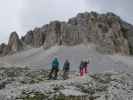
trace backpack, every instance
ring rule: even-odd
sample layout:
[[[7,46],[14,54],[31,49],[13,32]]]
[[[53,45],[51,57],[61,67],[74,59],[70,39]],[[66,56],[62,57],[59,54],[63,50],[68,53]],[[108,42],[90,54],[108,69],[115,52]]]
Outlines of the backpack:
[[[63,70],[68,71],[70,68],[70,63],[69,62],[65,62],[64,65]]]
[[[56,59],[52,62],[52,66],[54,69],[58,69],[59,63],[57,59]]]

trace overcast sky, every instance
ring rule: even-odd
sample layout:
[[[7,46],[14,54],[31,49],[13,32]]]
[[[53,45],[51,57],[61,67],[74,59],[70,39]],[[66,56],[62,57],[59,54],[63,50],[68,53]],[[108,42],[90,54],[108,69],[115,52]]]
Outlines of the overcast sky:
[[[0,42],[5,42],[7,41],[9,36],[12,31],[16,31],[18,32],[20,36],[25,34],[26,32],[27,31],[36,27],[42,26],[44,24],[49,23],[49,21],[54,20],[66,20],[71,17],[75,16],[77,13],[81,12],[90,11],[105,12],[113,12],[120,16],[123,19],[133,24],[133,8],[132,3],[133,5],[133,0],[0,0]]]

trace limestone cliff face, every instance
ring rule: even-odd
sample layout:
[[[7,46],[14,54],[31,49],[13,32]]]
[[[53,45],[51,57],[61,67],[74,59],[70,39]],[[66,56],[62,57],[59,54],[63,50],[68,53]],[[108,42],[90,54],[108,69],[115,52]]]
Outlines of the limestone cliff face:
[[[40,28],[36,28],[32,31],[33,30],[28,31],[26,35],[22,37],[22,40],[24,43],[33,47],[38,47],[42,46],[45,40],[45,31],[42,31],[44,30]]]
[[[9,38],[9,40],[7,45],[3,43],[0,45],[0,56],[6,56],[4,55],[15,53],[19,51],[23,50],[23,44],[19,38],[18,34],[16,32],[12,32]]]
[[[48,48],[56,44],[61,45],[74,45],[82,43],[89,43],[91,42],[96,44],[97,46],[97,50],[104,53],[115,53],[128,54],[132,53],[129,50],[133,48],[130,45],[132,44],[128,38],[128,33],[124,31],[122,31],[126,28],[121,25],[124,24],[120,18],[112,13],[102,14],[98,14],[94,12],[90,13],[83,13],[79,14],[75,17],[70,19],[69,20],[66,24],[66,22],[60,22],[56,21],[49,24],[47,30],[46,40],[44,43],[44,47]],[[126,29],[129,30],[131,29]]]
[[[21,51],[23,49],[23,45],[20,39],[19,38],[18,34],[16,32],[12,32],[9,38],[8,45],[7,44],[8,48],[8,51],[12,53],[19,51]]]
[[[35,29],[28,32],[27,32],[25,36],[23,36],[21,40],[18,37],[15,33],[12,34],[14,34],[9,40],[8,45],[0,45],[0,53],[4,51],[3,48],[9,48],[9,51],[19,51],[21,48],[21,41],[25,44],[34,47],[38,47],[42,46],[46,49],[51,47],[55,45],[66,45],[71,46],[83,43],[92,43],[96,44],[97,48],[97,50],[103,53],[108,53],[112,54],[116,53],[120,53],[124,55],[128,55],[133,53],[133,26],[125,22],[119,17],[112,13],[100,14],[99,14],[95,12],[91,12],[91,13],[86,12],[84,13],[79,13],[77,16],[70,19],[66,22],[55,21],[48,23],[50,24],[45,25],[40,28],[35,28]]]

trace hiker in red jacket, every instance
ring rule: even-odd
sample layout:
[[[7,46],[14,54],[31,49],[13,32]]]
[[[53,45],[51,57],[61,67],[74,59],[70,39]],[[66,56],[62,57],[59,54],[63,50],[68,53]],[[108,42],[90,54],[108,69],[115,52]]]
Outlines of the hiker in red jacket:
[[[89,61],[90,60],[86,61],[81,61],[80,68],[80,76],[83,76],[88,73],[88,69],[89,65],[88,67]]]

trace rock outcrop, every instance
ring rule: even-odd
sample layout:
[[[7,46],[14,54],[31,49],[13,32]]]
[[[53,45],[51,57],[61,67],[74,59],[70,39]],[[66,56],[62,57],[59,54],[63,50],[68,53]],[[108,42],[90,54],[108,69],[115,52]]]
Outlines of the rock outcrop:
[[[38,47],[42,46],[45,40],[45,31],[39,28],[35,28],[32,32],[32,30],[28,32],[27,33],[23,38],[22,36],[22,40],[24,43],[33,47]]]
[[[128,39],[126,35],[128,35],[128,33],[124,31],[125,27],[122,27],[123,21],[117,16],[112,13],[102,14],[98,14],[94,12],[90,12],[92,13],[81,13],[76,16],[76,17],[69,19],[69,21],[67,23],[58,21],[52,22],[48,25],[47,31],[46,40],[44,43],[44,47],[48,48],[56,44],[63,45],[74,45],[82,43],[87,43],[91,42],[96,44],[97,46],[97,50],[104,53],[114,53],[129,54],[131,53],[130,50],[133,46],[131,45],[132,43]],[[129,31],[130,29],[131,28],[127,29]]]
[[[72,18],[67,21],[69,22],[64,22],[56,21],[50,22],[50,24],[45,25],[40,28],[35,28],[35,29],[28,32],[27,32],[25,36],[24,35],[20,41],[18,37],[15,33],[14,33],[13,37],[11,34],[11,37],[8,43],[8,46],[5,46],[3,47],[3,45],[0,46],[0,55],[2,51],[2,55],[3,53],[3,48],[9,48],[9,51],[18,51],[22,49],[22,45],[21,40],[24,44],[29,45],[32,47],[39,47],[43,46],[46,49],[51,47],[54,45],[66,45],[71,46],[83,43],[92,43],[96,44],[97,50],[103,53],[111,53],[109,54],[119,53],[125,55],[133,54],[133,27],[132,25],[127,23],[124,21],[118,16],[112,13],[100,14],[99,14],[95,12],[91,12],[91,13],[86,12],[84,13],[80,13],[75,17]],[[5,53],[5,55],[7,54],[9,53]]]
[[[6,56],[4,55],[15,53],[19,51],[23,50],[23,44],[21,40],[19,38],[18,34],[16,32],[12,32],[9,38],[8,44],[7,45],[3,43],[0,45],[0,56]]]
[[[9,39],[8,44],[8,48],[10,53],[14,52],[12,53],[19,51],[21,51],[23,49],[23,45],[20,39],[19,38],[18,34],[16,32],[12,32]]]
[[[2,43],[0,46],[0,56],[3,56],[8,54],[8,46],[6,44]]]
[[[32,45],[33,43],[33,32],[32,31],[28,31],[26,35],[23,37],[22,36],[22,40],[25,44],[29,45]]]

